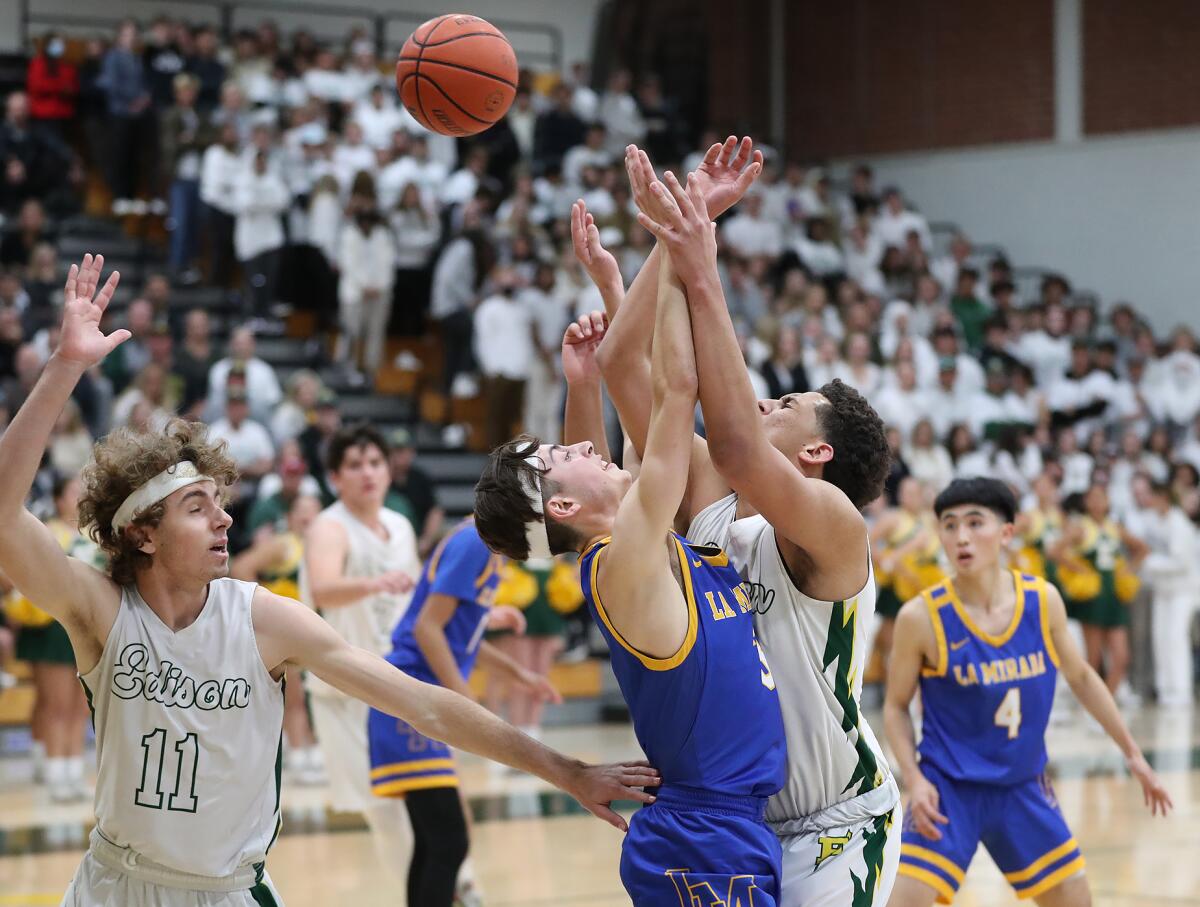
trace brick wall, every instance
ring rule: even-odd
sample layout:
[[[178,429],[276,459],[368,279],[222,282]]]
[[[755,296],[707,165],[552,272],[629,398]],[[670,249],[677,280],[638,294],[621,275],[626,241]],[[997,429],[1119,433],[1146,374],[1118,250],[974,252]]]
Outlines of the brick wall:
[[[1054,130],[1053,0],[972,0],[966,3],[920,0],[884,4],[867,0],[842,0],[836,3],[797,0],[788,4],[788,146],[791,153],[812,158],[1050,139]]]
[[[1090,135],[1200,125],[1200,3],[1190,0],[1083,0],[1084,76],[1084,132]]]

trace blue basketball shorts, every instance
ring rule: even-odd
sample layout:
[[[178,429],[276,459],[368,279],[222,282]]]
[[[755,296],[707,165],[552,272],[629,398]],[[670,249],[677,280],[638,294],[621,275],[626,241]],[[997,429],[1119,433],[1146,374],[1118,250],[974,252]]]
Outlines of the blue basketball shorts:
[[[446,787],[458,787],[459,781],[453,755],[448,745],[422,735],[403,720],[371,708],[368,721],[369,754],[371,767],[370,780],[373,795],[383,797],[402,797],[410,791]]]
[[[659,788],[656,802],[640,809],[633,817],[622,849],[620,877],[635,907],[776,907],[781,875],[781,848],[777,837],[763,820],[766,798],[736,797],[677,787]]]
[[[939,811],[950,821],[938,827],[943,837],[935,842],[915,831],[911,811],[907,813],[902,835],[899,873],[926,883],[937,891],[939,903],[950,904],[961,883],[979,844],[983,844],[1020,899],[1034,898],[1082,870],[1085,862],[1060,810],[1049,779],[1044,775],[1013,785],[980,784],[951,779],[926,761],[921,763],[921,772],[939,791]]]

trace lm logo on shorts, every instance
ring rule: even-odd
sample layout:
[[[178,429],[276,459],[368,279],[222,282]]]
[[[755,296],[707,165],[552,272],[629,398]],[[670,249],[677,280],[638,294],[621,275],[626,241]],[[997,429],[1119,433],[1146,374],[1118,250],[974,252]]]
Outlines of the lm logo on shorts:
[[[820,836],[818,840],[820,851],[815,863],[814,870],[819,868],[824,861],[841,854],[853,835],[848,834],[837,836]]]
[[[718,893],[710,882],[689,877],[690,869],[672,869],[665,872],[672,882],[678,895],[680,907],[754,907],[755,903],[753,892],[759,890],[752,875],[741,875],[730,878],[727,891],[723,895]]]

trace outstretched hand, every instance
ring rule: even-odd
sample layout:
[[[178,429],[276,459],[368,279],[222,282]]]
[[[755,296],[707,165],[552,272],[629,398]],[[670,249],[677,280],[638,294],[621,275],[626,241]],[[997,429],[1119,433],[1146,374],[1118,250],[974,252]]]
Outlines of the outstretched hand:
[[[644,210],[638,213],[639,222],[656,236],[669,252],[674,269],[685,286],[694,286],[707,279],[716,277],[716,248],[715,228],[710,219],[699,181],[694,174],[688,176],[686,189],[669,170],[665,176],[665,183],[655,180],[649,188],[661,213],[658,218],[652,218]]]
[[[61,359],[72,362],[86,370],[101,361],[119,345],[132,336],[128,330],[119,329],[106,336],[100,328],[101,320],[119,282],[119,272],[113,271],[103,286],[97,291],[104,261],[102,255],[85,254],[81,265],[71,265],[64,288],[64,306],[62,328],[56,355]]]
[[[706,201],[709,217],[714,219],[739,202],[760,174],[763,166],[763,156],[761,151],[753,149],[752,140],[747,136],[738,141],[736,136],[729,136],[724,143],[711,145],[701,163],[694,172],[699,188]]]
[[[661,785],[661,775],[644,760],[607,765],[591,765],[579,763],[572,777],[564,787],[588,811],[622,831],[628,831],[628,823],[609,805],[615,800],[630,800],[642,803],[653,803],[656,796],[645,792],[642,788],[653,788]]]
[[[578,384],[590,381],[600,382],[601,378],[600,368],[596,360],[596,354],[608,328],[608,322],[605,314],[599,311],[593,311],[571,323],[564,335],[561,353],[561,361],[564,378],[568,384]]]
[[[1150,766],[1142,754],[1139,753],[1126,759],[1127,766],[1142,788],[1145,805],[1151,810],[1152,815],[1161,815],[1165,817],[1174,806],[1170,796],[1158,775]]]
[[[571,215],[571,231],[575,255],[603,296],[610,294],[624,294],[624,282],[616,259],[601,243],[598,229],[595,224],[593,216],[587,211],[585,204],[582,199],[573,203]]]

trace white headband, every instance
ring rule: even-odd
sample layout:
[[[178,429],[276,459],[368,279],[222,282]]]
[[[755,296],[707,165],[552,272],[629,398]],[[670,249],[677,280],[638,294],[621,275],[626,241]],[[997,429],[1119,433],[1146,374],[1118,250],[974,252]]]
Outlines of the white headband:
[[[121,504],[111,521],[112,528],[119,532],[133,521],[138,514],[182,488],[211,478],[199,472],[192,461],[185,460],[170,466],[133,491]]]
[[[545,467],[541,459],[535,454],[527,457],[525,462],[538,470],[532,474],[522,473],[524,487],[531,506],[542,519],[535,519],[525,523],[525,533],[529,551],[528,560],[552,558],[545,520],[541,484],[541,472]]]

